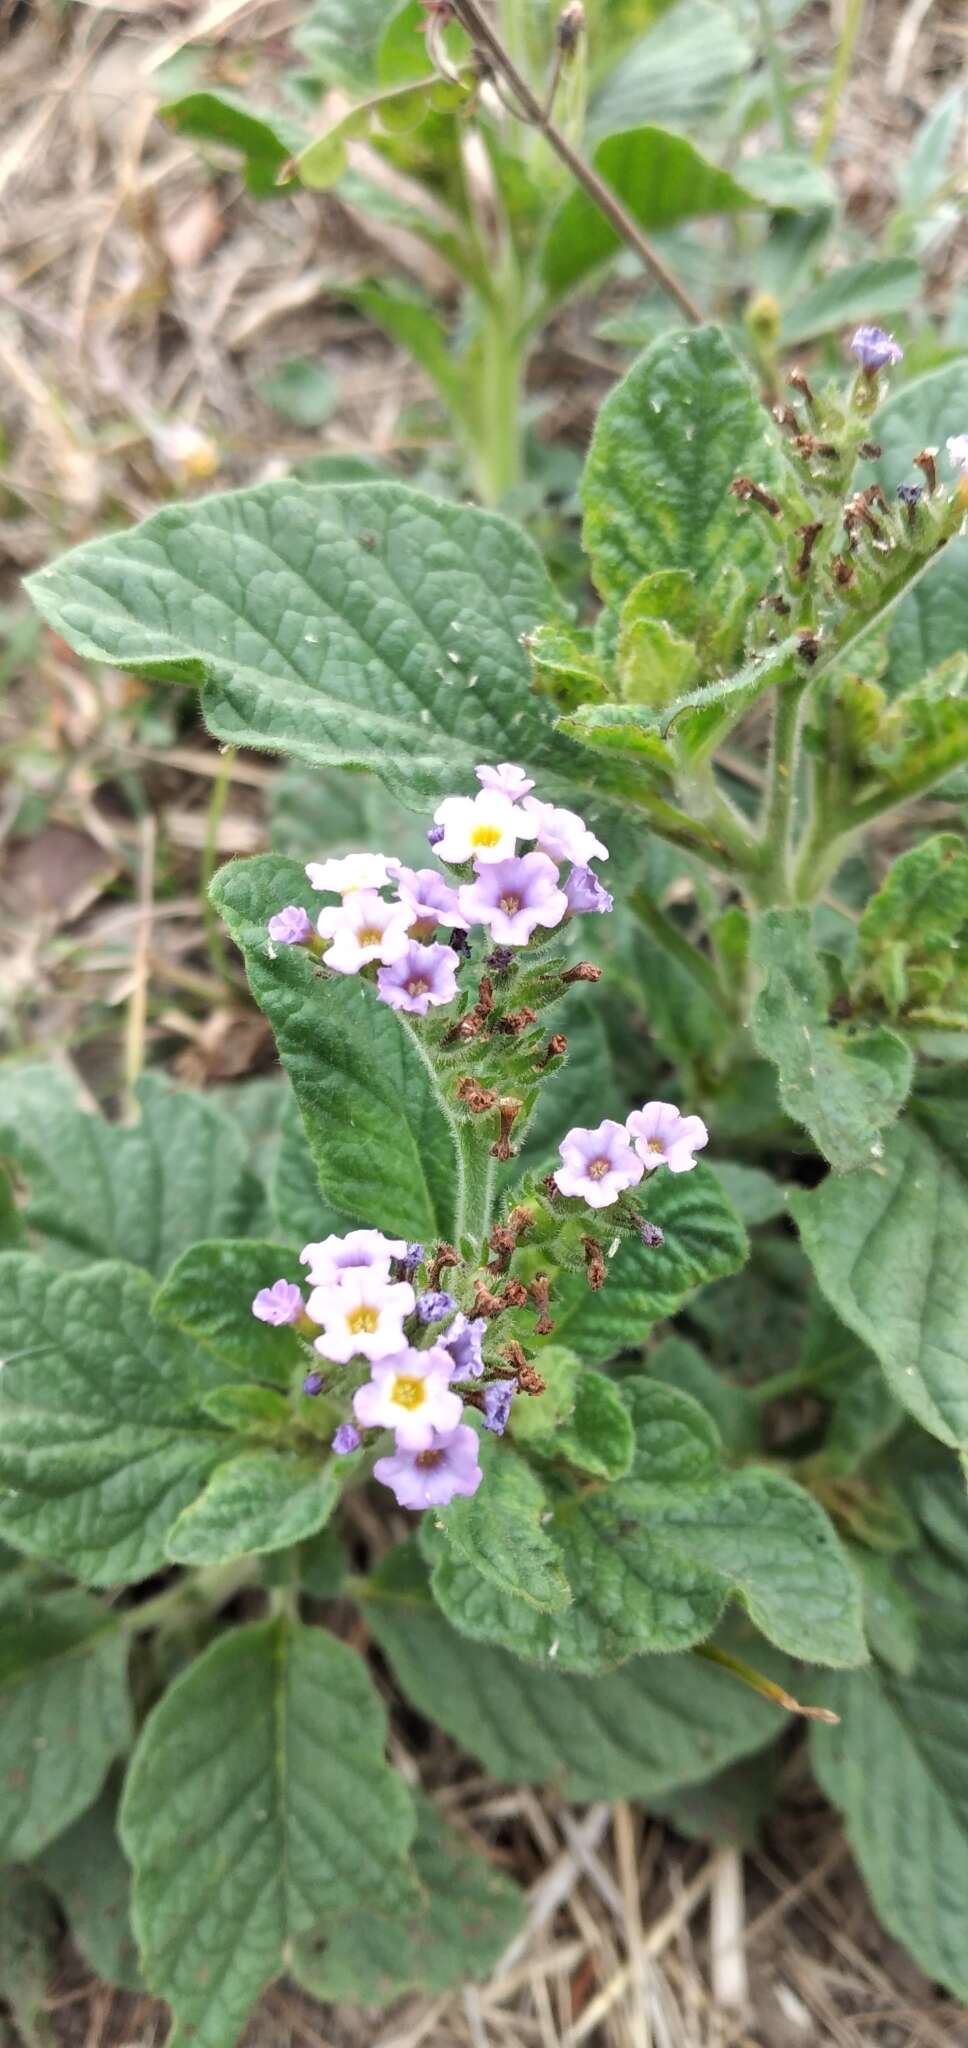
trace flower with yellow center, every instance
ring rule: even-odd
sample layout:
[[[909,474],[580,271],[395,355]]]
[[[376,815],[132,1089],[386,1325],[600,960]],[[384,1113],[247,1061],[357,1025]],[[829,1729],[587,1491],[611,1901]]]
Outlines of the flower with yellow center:
[[[538,825],[500,789],[482,788],[473,798],[449,797],[442,802],[435,813],[435,824],[442,829],[442,835],[434,845],[439,859],[452,865],[461,865],[471,860],[487,864],[514,856],[518,839],[532,840],[535,836]]]
[[[353,1405],[357,1423],[366,1428],[393,1428],[398,1449],[425,1453],[434,1442],[435,1432],[450,1432],[461,1422],[462,1398],[448,1386],[453,1362],[448,1352],[437,1346],[423,1351],[407,1346],[397,1355],[381,1359],[373,1365],[371,1381],[356,1391]]]
[[[339,906],[322,910],[317,920],[317,929],[321,936],[333,941],[323,956],[324,963],[339,973],[350,974],[357,972],[370,961],[391,964],[407,948],[410,913],[404,904],[387,902],[373,889],[358,889],[347,894]]]
[[[359,1266],[344,1269],[335,1281],[313,1288],[306,1309],[312,1320],[322,1327],[314,1347],[324,1358],[344,1364],[357,1355],[375,1361],[399,1352],[404,1346],[403,1322],[415,1307],[415,1293],[410,1283],[390,1281],[386,1271],[378,1266]]]

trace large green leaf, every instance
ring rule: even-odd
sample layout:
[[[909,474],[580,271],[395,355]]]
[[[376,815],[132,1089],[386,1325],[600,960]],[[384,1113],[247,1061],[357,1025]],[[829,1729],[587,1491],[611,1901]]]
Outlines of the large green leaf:
[[[701,1163],[687,1175],[673,1176],[661,1169],[639,1191],[643,1210],[663,1230],[665,1243],[655,1250],[626,1238],[609,1262],[604,1289],[593,1294],[583,1277],[566,1275],[556,1285],[553,1311],[555,1319],[554,1342],[565,1344],[592,1364],[608,1361],[621,1351],[641,1346],[655,1323],[675,1313],[697,1288],[737,1270],[744,1262],[748,1249],[746,1235],[714,1174]]]
[[[313,1535],[324,1525],[336,1504],[344,1477],[339,1460],[279,1449],[253,1447],[219,1465],[201,1496],[181,1512],[167,1540],[168,1557],[179,1563],[207,1565],[242,1554],[281,1551]]]
[[[741,515],[727,488],[737,473],[746,470],[767,487],[779,473],[780,456],[749,371],[718,327],[704,327],[659,338],[612,391],[599,413],[583,477],[584,539],[598,590],[609,603],[619,606],[641,576],[665,568],[690,569],[701,587],[727,559],[753,573],[769,559],[760,527]]]
[[[270,948],[266,935],[267,917],[288,903],[318,909],[320,902],[296,864],[267,855],[222,869],[213,888],[214,898],[244,956],[254,995],[269,1019],[301,1109],[321,1188],[321,1205],[341,1215],[344,1229],[355,1222],[410,1239],[454,1238],[462,1228],[462,1182],[456,1124],[417,1040],[404,1021],[357,977],[319,979],[311,956],[301,947]]]
[[[808,910],[770,910],[754,921],[751,933],[751,957],[765,978],[753,1006],[751,1020],[755,1046],[777,1066],[780,1097],[789,1115],[806,1127],[820,1150],[835,1168],[843,1171],[869,1164],[881,1131],[899,1115],[911,1084],[914,1058],[903,1040],[884,1027],[849,1032],[828,1022],[829,994],[822,965],[813,943]]]
[[[923,288],[921,266],[911,257],[869,258],[835,271],[788,306],[781,325],[781,342],[788,347],[877,316],[890,316],[908,309]]]
[[[0,1871],[0,1977],[4,2002],[17,2026],[16,2040],[26,2048],[56,2048],[56,2037],[46,2006],[59,1932],[53,1905],[44,1888],[27,1872],[11,1869]]]
[[[82,655],[151,677],[204,685],[202,707],[209,727],[221,740],[278,750],[319,765],[371,767],[416,806],[453,790],[479,760],[505,758],[513,732],[515,754],[532,766],[567,771],[573,752],[553,731],[553,709],[529,694],[527,656],[520,637],[558,608],[538,553],[521,531],[495,515],[427,497],[396,484],[312,486],[285,481],[163,510],[125,534],[86,544],[32,579],[31,594],[44,615]]]
[[[313,0],[293,34],[294,47],[308,60],[324,84],[339,86],[350,92],[362,92],[376,82],[378,50],[387,25],[404,0]]]
[[[763,201],[704,157],[690,141],[661,127],[647,126],[609,134],[594,151],[594,167],[642,227],[655,233],[693,216],[757,208]],[[576,187],[552,218],[542,256],[542,275],[547,288],[556,296],[568,292],[580,279],[610,257],[621,245],[617,232],[583,190]]]
[[[130,1872],[121,1850],[116,1831],[116,1798],[110,1782],[94,1805],[45,1849],[38,1868],[63,1907],[73,1941],[98,1977],[136,1992],[144,1989],[130,1918]]]
[[[890,497],[903,479],[921,480],[912,459],[924,446],[940,449],[939,472],[950,482],[952,474],[943,449],[946,437],[960,432],[968,413],[968,357],[963,355],[939,369],[905,384],[879,408],[872,424],[872,435],[882,452],[869,474],[876,476]],[[918,683],[924,675],[947,657],[968,648],[968,623],[964,596],[968,566],[968,539],[960,538],[948,543],[926,577],[903,599],[893,617],[890,635],[890,680],[898,688]]]
[[[7,1360],[0,1378],[0,1533],[26,1554],[52,1559],[92,1585],[108,1585],[145,1578],[166,1562],[165,1539],[182,1508],[195,1498],[232,1441],[201,1413],[203,1395],[227,1377],[217,1359],[172,1329],[162,1329],[151,1321],[152,1284],[147,1276],[118,1263],[59,1274],[30,1254],[7,1253],[0,1257],[0,1355]]]
[[[412,1865],[384,1887],[379,1901],[323,1924],[318,1933],[296,1942],[293,1963],[294,1976],[319,1999],[368,2006],[383,2004],[411,1989],[436,1994],[463,1983],[487,1977],[520,1925],[523,1908],[522,1892],[441,1819],[428,1799],[417,1796],[417,1831],[411,1849]]]
[[[55,1066],[30,1066],[5,1073],[0,1118],[0,1148],[11,1155],[28,1179],[27,1219],[61,1253],[79,1261],[117,1257],[161,1275],[182,1250],[202,1236],[243,1236],[258,1217],[262,1193],[246,1164],[246,1148],[239,1132],[204,1098],[189,1090],[174,1090],[156,1076],[145,1075],[138,1084],[139,1121],[134,1125],[115,1125],[80,1110],[69,1076]]]
[[[279,1145],[270,1187],[270,1204],[281,1235],[287,1242],[300,1247],[344,1228],[344,1211],[325,1201],[297,1101],[291,1089],[287,1089],[287,1100],[281,1128]]]
[[[614,68],[592,105],[591,124],[595,133],[604,134],[653,119],[684,126],[714,111],[735,79],[745,76],[754,62],[754,47],[738,27],[733,12],[716,0],[682,0],[638,40]]]
[[[590,1679],[550,1668],[539,1670],[501,1648],[470,1641],[450,1627],[434,1601],[416,1547],[408,1543],[384,1557],[366,1585],[365,1618],[411,1703],[473,1754],[492,1776],[537,1785],[555,1779],[565,1797],[575,1802],[617,1798],[645,1800],[701,1777],[766,1744],[783,1726],[783,1715],[715,1668],[692,1655],[635,1657],[616,1672]],[[762,1647],[745,1641],[742,1653],[755,1663]]]
[[[158,1322],[175,1327],[213,1351],[230,1369],[233,1381],[269,1381],[288,1388],[294,1372],[305,1357],[305,1342],[291,1325],[269,1326],[253,1315],[251,1305],[256,1293],[281,1278],[306,1287],[305,1269],[293,1252],[278,1244],[256,1240],[202,1240],[178,1259],[153,1299],[152,1312]]]
[[[344,1912],[358,1901],[379,1900],[398,1867],[415,1828],[413,1805],[403,1783],[383,1762],[384,1715],[360,1658],[331,1635],[279,1618],[233,1631],[215,1643],[171,1686],[149,1716],[129,1773],[121,1816],[123,1844],[135,1870],[134,1917],[148,1984],[175,2009],[177,2037],[203,2048],[232,2048],[259,1991],[282,1969],[288,1943],[330,1912]]]
[[[131,1716],[126,1677],[128,1643],[116,1619],[88,1595],[73,1590],[7,1606],[0,1618],[0,1859],[14,1861],[35,1856],[96,1799],[113,1758],[127,1749],[131,1738]]]
[[[454,1556],[470,1564],[495,1586],[540,1610],[553,1612],[568,1605],[570,1594],[552,1537],[544,1527],[548,1499],[538,1476],[512,1446],[485,1439],[481,1446],[482,1483],[474,1497],[460,1497],[435,1517]]]
[[[894,1394],[928,1431],[953,1447],[968,1448],[968,1373],[964,1367],[968,1318],[968,1078],[964,1069],[924,1079],[906,1117],[882,1139],[882,1156],[846,1182],[830,1177],[812,1192],[793,1195],[790,1206],[822,1290],[840,1318],[878,1358]]]

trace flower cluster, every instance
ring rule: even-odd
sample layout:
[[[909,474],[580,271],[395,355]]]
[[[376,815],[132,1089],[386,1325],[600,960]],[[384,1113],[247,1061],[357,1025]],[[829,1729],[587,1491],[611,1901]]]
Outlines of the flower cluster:
[[[575,1127],[568,1132],[559,1148],[562,1164],[552,1176],[559,1193],[579,1198],[595,1210],[613,1205],[621,1195],[663,1164],[675,1175],[691,1170],[696,1164],[694,1154],[708,1144],[708,1130],[697,1115],[683,1116],[674,1104],[652,1100],[630,1114],[623,1125],[608,1118],[594,1128]]]
[[[613,903],[590,863],[608,858],[608,850],[577,813],[532,796],[533,782],[518,764],[506,763],[476,769],[481,786],[473,797],[450,795],[438,806],[428,838],[447,875],[436,867],[412,869],[393,857],[364,853],[308,864],[306,874],[312,888],[341,900],[320,910],[314,925],[306,909],[286,905],[268,921],[268,937],[274,945],[310,945],[333,972],[352,975],[374,966],[378,997],[394,1009],[419,1016],[455,1000],[461,955],[469,950],[471,932],[481,928],[492,945],[516,950],[575,914],[610,912]]]

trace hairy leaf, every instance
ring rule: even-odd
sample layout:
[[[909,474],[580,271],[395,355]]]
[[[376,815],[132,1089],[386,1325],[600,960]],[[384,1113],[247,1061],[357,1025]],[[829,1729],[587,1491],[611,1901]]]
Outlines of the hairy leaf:
[[[291,1325],[269,1326],[251,1313],[256,1293],[282,1278],[306,1287],[306,1271],[293,1252],[281,1245],[259,1240],[205,1240],[184,1253],[166,1276],[152,1303],[152,1315],[161,1324],[172,1325],[208,1348],[231,1369],[234,1379],[267,1380],[288,1388],[293,1372],[305,1358],[304,1343]]]
[[[207,1565],[242,1554],[281,1551],[314,1534],[325,1524],[337,1501],[346,1475],[339,1462],[284,1450],[252,1448],[226,1460],[215,1471],[202,1495],[181,1513],[166,1542],[168,1557],[179,1563]]]
[[[38,1864],[42,1875],[62,1905],[75,1943],[97,1976],[132,1991],[142,1991],[144,1987],[130,1920],[130,1872],[119,1844],[116,1827],[116,1796],[109,1784],[92,1807],[46,1848]]]
[[[115,1617],[82,1592],[70,1591],[8,1605],[0,1618],[0,1857],[11,1861],[35,1856],[96,1799],[112,1760],[130,1745],[131,1713],[126,1682],[127,1640]]]

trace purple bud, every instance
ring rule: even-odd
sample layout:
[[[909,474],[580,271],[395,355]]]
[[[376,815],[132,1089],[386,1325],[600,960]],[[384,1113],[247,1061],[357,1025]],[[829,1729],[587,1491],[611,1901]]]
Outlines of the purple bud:
[[[850,348],[865,372],[869,375],[887,366],[899,363],[903,357],[903,350],[893,336],[877,325],[861,325],[855,332],[850,343]]]
[[[460,957],[468,957],[470,953],[470,940],[468,932],[462,929],[456,929],[450,932],[447,943]]]
[[[342,1423],[335,1431],[331,1445],[332,1451],[339,1456],[348,1455],[359,1448],[361,1441],[360,1434],[351,1423]]]
[[[270,940],[275,944],[290,945],[304,944],[312,936],[312,924],[307,912],[298,906],[290,905],[269,919],[267,929]]]
[[[664,1233],[660,1228],[650,1221],[643,1219],[639,1226],[639,1234],[641,1242],[648,1248],[655,1249],[662,1247],[664,1243]]]
[[[317,1371],[310,1371],[304,1379],[302,1389],[303,1393],[308,1396],[315,1396],[319,1394],[324,1384],[324,1375]]]
[[[433,825],[427,831],[426,836],[429,844],[433,847],[439,844],[445,835],[445,827],[440,825]]]
[[[498,1435],[503,1435],[507,1424],[516,1387],[510,1381],[501,1380],[487,1385],[483,1392],[484,1428]]]
[[[586,866],[574,866],[564,884],[564,892],[572,913],[607,913],[613,909],[613,897],[604,888],[592,869]]]
[[[423,1324],[428,1325],[441,1320],[455,1311],[457,1306],[455,1298],[446,1291],[427,1291],[416,1299],[416,1315]]]
[[[923,486],[911,483],[900,483],[896,489],[896,495],[899,501],[909,509],[913,509],[920,501],[923,495]]]
[[[514,957],[513,949],[505,947],[495,947],[488,956],[485,963],[487,967],[497,973],[507,972],[511,967]]]
[[[404,1256],[394,1261],[394,1270],[398,1279],[412,1282],[416,1271],[424,1260],[425,1250],[423,1243],[412,1241],[407,1244]]]

